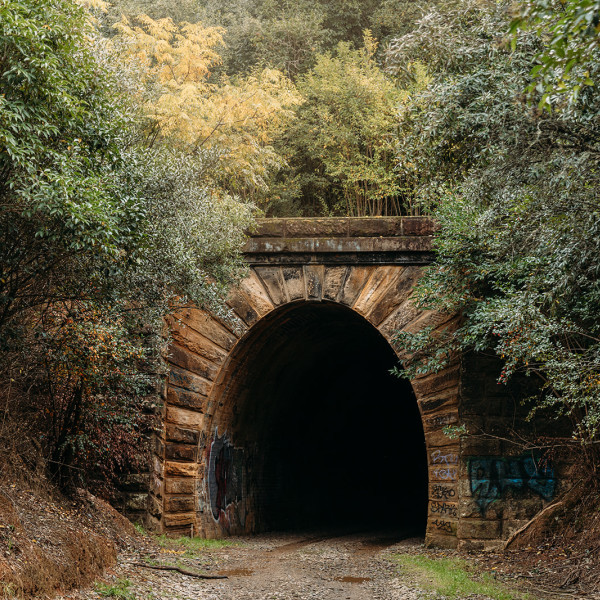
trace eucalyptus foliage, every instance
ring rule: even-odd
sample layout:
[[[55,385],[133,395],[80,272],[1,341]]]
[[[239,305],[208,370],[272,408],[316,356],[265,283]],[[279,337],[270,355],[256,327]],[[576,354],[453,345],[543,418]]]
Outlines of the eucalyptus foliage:
[[[418,286],[419,305],[464,317],[458,329],[399,336],[399,344],[414,355],[409,374],[439,370],[455,352],[494,351],[504,362],[500,383],[521,372],[537,378],[541,386],[532,408],[550,407],[558,414],[572,417],[576,438],[591,441],[600,432],[600,208],[597,191],[600,185],[600,98],[593,87],[561,111],[541,111],[526,96],[531,70],[545,50],[544,41],[535,31],[520,32],[514,48],[509,41],[511,14],[509,4],[466,2],[456,10],[436,11],[421,20],[416,30],[392,44],[388,57],[390,69],[402,75],[402,68],[418,54],[427,64],[435,80],[402,112],[398,167],[419,176],[416,194],[441,225],[435,243],[437,258]]]
[[[527,0],[520,5],[518,13],[511,25],[511,31],[526,30],[533,30],[544,43],[544,49],[537,57],[531,69],[533,80],[529,86],[529,91],[535,90],[541,95],[539,106],[546,109],[577,101],[579,95],[586,86],[594,86],[600,82],[598,68],[600,53],[600,3],[596,0]],[[517,43],[519,37],[513,36],[513,45]]]

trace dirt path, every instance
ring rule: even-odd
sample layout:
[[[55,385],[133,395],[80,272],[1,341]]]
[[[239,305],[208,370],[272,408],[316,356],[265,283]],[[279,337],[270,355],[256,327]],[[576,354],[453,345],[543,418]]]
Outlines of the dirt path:
[[[371,533],[321,536],[307,534],[268,535],[239,539],[237,545],[202,552],[201,556],[192,558],[165,553],[148,555],[130,554],[122,556],[119,565],[106,579],[107,583],[115,585],[127,579],[133,583],[126,589],[138,599],[221,600],[414,600],[420,596],[419,591],[398,577],[395,565],[385,556],[395,548],[407,550],[406,546],[418,547],[423,540],[385,536]],[[171,571],[160,571],[133,565],[145,560],[150,564],[157,560],[164,564],[174,564],[206,573],[227,575],[227,580],[199,580]],[[98,592],[90,590],[64,598],[83,599],[101,598]]]

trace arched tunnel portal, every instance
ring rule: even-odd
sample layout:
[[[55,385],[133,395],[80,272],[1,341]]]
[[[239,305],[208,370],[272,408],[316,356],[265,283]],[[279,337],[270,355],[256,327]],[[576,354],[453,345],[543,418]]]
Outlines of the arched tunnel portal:
[[[457,544],[459,480],[459,444],[444,433],[444,426],[458,422],[459,365],[454,361],[441,371],[409,381],[390,375],[389,370],[399,363],[391,344],[399,331],[415,332],[424,327],[442,331],[453,324],[454,316],[419,310],[411,297],[423,268],[431,259],[431,221],[414,217],[390,219],[295,219],[265,220],[246,246],[247,274],[228,296],[228,315],[191,306],[170,317],[169,373],[165,388],[162,426],[155,438],[147,520],[153,529],[174,535],[189,534],[211,537],[284,528],[335,527],[407,527],[425,532],[429,542],[454,548]]]
[[[264,219],[246,244],[247,274],[229,294],[226,311],[187,307],[168,319],[171,336],[161,425],[154,439],[146,520],[151,529],[172,535],[190,534],[211,537],[276,529],[328,527],[425,530],[426,544],[467,549],[497,548],[553,499],[558,485],[553,465],[503,438],[514,425],[527,388],[498,386],[498,360],[478,354],[455,356],[438,372],[423,374],[409,381],[390,376],[389,369],[399,363],[392,346],[398,332],[416,333],[426,328],[435,335],[451,334],[460,317],[421,310],[413,300],[415,287],[424,267],[430,263],[434,223],[422,217],[383,218]],[[457,439],[446,426],[461,424],[466,434]]]
[[[389,343],[374,326],[352,309],[336,303],[297,301],[279,308],[260,321],[239,343],[225,365],[213,394],[214,412],[207,427],[212,434],[206,446],[206,511],[226,532],[239,533],[278,529],[326,527],[331,528],[398,527],[424,533],[427,509],[427,461],[424,434],[416,399],[409,382],[389,373],[399,361]]]

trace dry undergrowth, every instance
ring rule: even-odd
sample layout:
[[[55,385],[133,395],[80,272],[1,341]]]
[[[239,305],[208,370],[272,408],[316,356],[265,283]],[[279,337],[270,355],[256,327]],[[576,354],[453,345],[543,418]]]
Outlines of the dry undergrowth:
[[[72,499],[67,499],[48,490],[30,490],[21,483],[0,483],[0,598],[35,599],[50,598],[59,592],[91,583],[102,571],[116,562],[118,546],[124,547],[134,543],[138,534],[130,523],[106,503],[84,492],[80,492]]]
[[[599,483],[595,476],[581,481],[568,493],[538,519],[511,543],[504,553],[494,553],[480,556],[477,560],[486,569],[493,570],[496,574],[518,580],[525,587],[544,598],[600,598],[600,498]]]

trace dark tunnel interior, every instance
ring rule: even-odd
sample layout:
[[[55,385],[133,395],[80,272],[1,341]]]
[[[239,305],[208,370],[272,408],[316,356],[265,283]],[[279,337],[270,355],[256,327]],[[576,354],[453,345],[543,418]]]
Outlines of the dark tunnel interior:
[[[237,444],[243,446],[247,454],[246,488],[257,516],[260,531],[323,528],[410,530],[416,534],[424,533],[427,504],[427,468],[424,435],[416,400],[409,382],[391,375],[389,371],[398,361],[387,340],[370,324],[352,310],[333,303],[298,303],[275,314],[254,339],[246,341],[244,357],[237,365],[246,376],[236,378],[240,384],[228,392],[235,395],[231,426]]]

